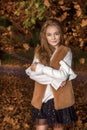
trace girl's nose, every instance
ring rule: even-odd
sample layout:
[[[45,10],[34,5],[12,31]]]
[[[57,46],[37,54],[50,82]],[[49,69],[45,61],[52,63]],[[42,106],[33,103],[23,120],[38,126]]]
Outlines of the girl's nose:
[[[55,35],[52,35],[52,39],[55,39]]]

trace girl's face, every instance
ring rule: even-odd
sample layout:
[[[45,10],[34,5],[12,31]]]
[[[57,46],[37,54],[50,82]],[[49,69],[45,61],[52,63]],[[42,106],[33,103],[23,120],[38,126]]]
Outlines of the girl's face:
[[[60,32],[58,28],[54,25],[52,26],[48,26],[46,30],[46,36],[47,42],[51,45],[56,48],[60,42]]]

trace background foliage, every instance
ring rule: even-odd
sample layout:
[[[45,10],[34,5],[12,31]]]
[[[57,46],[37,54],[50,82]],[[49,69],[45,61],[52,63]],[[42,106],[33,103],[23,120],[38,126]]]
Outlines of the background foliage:
[[[47,19],[52,18],[54,18],[62,22],[64,33],[65,43],[66,45],[70,45],[73,49],[75,51],[79,53],[79,50],[87,52],[87,2],[84,0],[72,0],[74,1],[66,0],[22,0],[11,0],[5,1],[7,0],[1,0],[0,3],[1,8],[0,9],[0,44],[1,50],[7,51],[10,53],[25,49],[25,50],[29,50],[30,46],[35,47],[36,45],[39,41],[39,31],[43,22]]]

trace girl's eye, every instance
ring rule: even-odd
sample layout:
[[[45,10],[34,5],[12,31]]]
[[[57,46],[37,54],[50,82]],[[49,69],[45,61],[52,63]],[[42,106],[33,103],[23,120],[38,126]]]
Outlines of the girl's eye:
[[[51,36],[50,32],[49,34],[48,32],[47,36]]]
[[[48,33],[45,35],[49,36],[56,35],[60,35],[60,33],[58,32],[53,33],[55,34]]]
[[[56,32],[55,35],[60,35],[60,33],[58,32]]]

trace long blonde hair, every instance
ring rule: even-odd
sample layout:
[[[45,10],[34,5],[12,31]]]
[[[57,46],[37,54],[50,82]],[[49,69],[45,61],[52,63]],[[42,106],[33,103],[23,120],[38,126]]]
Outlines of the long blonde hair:
[[[56,26],[60,32],[60,41],[59,45],[63,44],[63,34],[62,29],[60,24],[57,20],[53,19],[49,19],[51,20],[47,20],[43,25],[40,32],[40,44],[42,45],[37,45],[36,49],[35,50],[35,54],[42,64],[43,63],[45,65],[49,65],[50,61],[50,57],[51,57],[55,49],[55,48],[48,43],[46,37],[46,30],[48,26]]]

